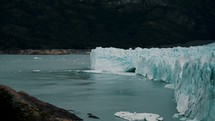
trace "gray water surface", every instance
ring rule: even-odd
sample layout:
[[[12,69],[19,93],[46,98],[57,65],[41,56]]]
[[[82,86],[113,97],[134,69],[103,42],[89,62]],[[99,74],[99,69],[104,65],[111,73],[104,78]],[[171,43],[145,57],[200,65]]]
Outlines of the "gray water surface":
[[[127,111],[141,113],[147,112],[148,113],[155,113],[164,117],[164,121],[179,121],[179,119],[173,119],[172,117],[176,112],[176,105],[173,100],[173,90],[164,88],[165,83],[159,82],[155,82],[136,76],[130,76],[111,74],[100,74],[79,72],[76,70],[86,70],[90,69],[90,59],[89,55],[84,55],[73,54],[69,55],[0,55],[0,83],[9,86],[18,91],[22,90],[33,96],[34,96],[41,100],[71,111],[86,121],[124,121],[114,116],[114,113],[120,111]],[[101,119],[91,119],[87,117],[87,113],[91,113],[97,115]]]

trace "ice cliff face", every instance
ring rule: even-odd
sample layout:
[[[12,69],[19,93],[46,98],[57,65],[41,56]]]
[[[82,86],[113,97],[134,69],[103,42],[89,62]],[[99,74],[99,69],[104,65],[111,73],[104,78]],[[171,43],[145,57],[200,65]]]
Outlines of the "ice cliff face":
[[[215,61],[215,43],[210,45],[200,46],[195,46],[187,48],[180,47],[168,48],[158,48],[144,49],[140,48],[123,50],[124,49],[110,48],[103,48],[99,47],[91,51],[91,64],[93,69],[97,70],[115,72],[125,72],[134,71],[136,74],[141,75],[152,80],[160,81],[164,81],[168,83],[173,83],[174,85],[175,100],[177,104],[177,110],[182,114],[190,118],[195,118],[201,121],[211,121],[215,120]]]

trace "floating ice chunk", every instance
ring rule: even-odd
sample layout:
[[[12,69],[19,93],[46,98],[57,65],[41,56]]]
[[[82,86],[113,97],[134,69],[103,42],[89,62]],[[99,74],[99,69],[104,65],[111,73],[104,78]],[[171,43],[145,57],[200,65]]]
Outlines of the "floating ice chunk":
[[[175,114],[171,117],[175,118],[179,118],[179,116],[183,115],[179,113],[176,114]]]
[[[39,57],[34,57],[33,59],[38,60],[43,59]]]
[[[174,84],[167,84],[164,86],[165,88],[174,89]]]
[[[159,117],[161,116],[157,114],[147,113],[138,113],[134,112],[134,113],[123,111],[119,111],[121,112],[116,112],[114,115],[117,117],[130,121],[162,121],[163,119],[163,117]]]
[[[104,71],[100,70],[76,70],[76,72],[81,73],[93,73],[100,74]]]
[[[34,72],[41,72],[41,70],[31,70]]]

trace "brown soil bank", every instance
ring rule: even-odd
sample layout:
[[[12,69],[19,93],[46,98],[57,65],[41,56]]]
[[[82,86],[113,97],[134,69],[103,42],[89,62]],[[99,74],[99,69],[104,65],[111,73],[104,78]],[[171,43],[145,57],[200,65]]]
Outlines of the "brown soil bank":
[[[57,107],[53,105],[46,102],[43,102],[34,97],[33,97],[22,91],[18,92],[17,92],[9,87],[8,87],[4,85],[0,85],[0,111],[1,119],[4,119],[10,121],[82,121],[82,119],[73,114],[68,111]]]

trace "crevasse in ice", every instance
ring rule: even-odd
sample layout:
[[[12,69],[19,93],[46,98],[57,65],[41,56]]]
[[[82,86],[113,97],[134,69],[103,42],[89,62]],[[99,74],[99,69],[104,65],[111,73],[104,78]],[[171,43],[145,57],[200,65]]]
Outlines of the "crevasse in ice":
[[[182,114],[190,118],[195,118],[201,121],[215,121],[215,57],[215,43],[209,45],[185,47],[163,48],[156,48],[144,49],[140,48],[130,49],[106,48],[98,47],[92,50],[90,54],[91,56],[91,65],[93,69],[102,71],[117,72],[130,72],[132,71],[149,79],[157,81],[162,81],[174,84],[174,94],[177,105],[177,110]]]

